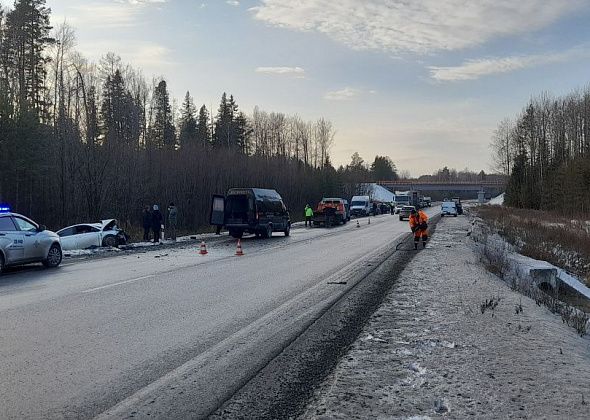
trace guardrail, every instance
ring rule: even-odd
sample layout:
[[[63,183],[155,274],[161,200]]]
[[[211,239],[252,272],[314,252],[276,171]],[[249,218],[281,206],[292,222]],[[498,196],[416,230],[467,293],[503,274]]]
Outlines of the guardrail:
[[[406,181],[381,181],[377,182],[378,185],[385,186],[394,186],[417,185],[440,185],[451,186],[456,185],[467,186],[502,187],[506,185],[507,181],[482,181],[478,182],[466,181],[427,181],[410,180]]]

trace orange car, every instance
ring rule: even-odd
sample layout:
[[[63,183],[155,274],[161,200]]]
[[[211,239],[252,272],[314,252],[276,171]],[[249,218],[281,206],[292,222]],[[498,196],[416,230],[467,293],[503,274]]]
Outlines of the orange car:
[[[327,227],[343,224],[350,220],[349,210],[347,201],[341,198],[323,198],[321,202],[318,205],[313,217],[313,225],[316,226],[323,224]]]

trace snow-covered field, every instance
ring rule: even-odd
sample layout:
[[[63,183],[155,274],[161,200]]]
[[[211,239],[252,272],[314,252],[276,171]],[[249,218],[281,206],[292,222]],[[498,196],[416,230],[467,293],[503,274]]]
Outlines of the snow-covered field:
[[[381,418],[386,419],[475,418],[481,419],[522,418],[590,419],[589,395],[590,381],[590,340],[579,336],[545,308],[513,291],[503,282],[482,267],[467,235],[470,226],[466,218],[444,218],[438,225],[430,246],[412,261],[356,341],[318,392],[316,400],[310,404],[303,419],[354,419]]]

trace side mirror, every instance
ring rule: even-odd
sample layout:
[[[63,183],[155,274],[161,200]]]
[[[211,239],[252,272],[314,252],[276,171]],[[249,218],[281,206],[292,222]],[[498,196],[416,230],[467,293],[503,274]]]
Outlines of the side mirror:
[[[38,229],[37,227],[37,232],[39,233],[45,231],[47,229],[45,225],[39,225]]]

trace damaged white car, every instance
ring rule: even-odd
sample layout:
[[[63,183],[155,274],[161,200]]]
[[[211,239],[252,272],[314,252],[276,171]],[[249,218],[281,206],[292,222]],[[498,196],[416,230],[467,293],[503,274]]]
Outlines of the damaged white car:
[[[117,226],[117,219],[104,220],[99,223],[80,224],[67,227],[56,232],[60,238],[61,246],[63,250],[75,250],[102,247],[116,247],[126,244],[129,238],[125,232]]]

